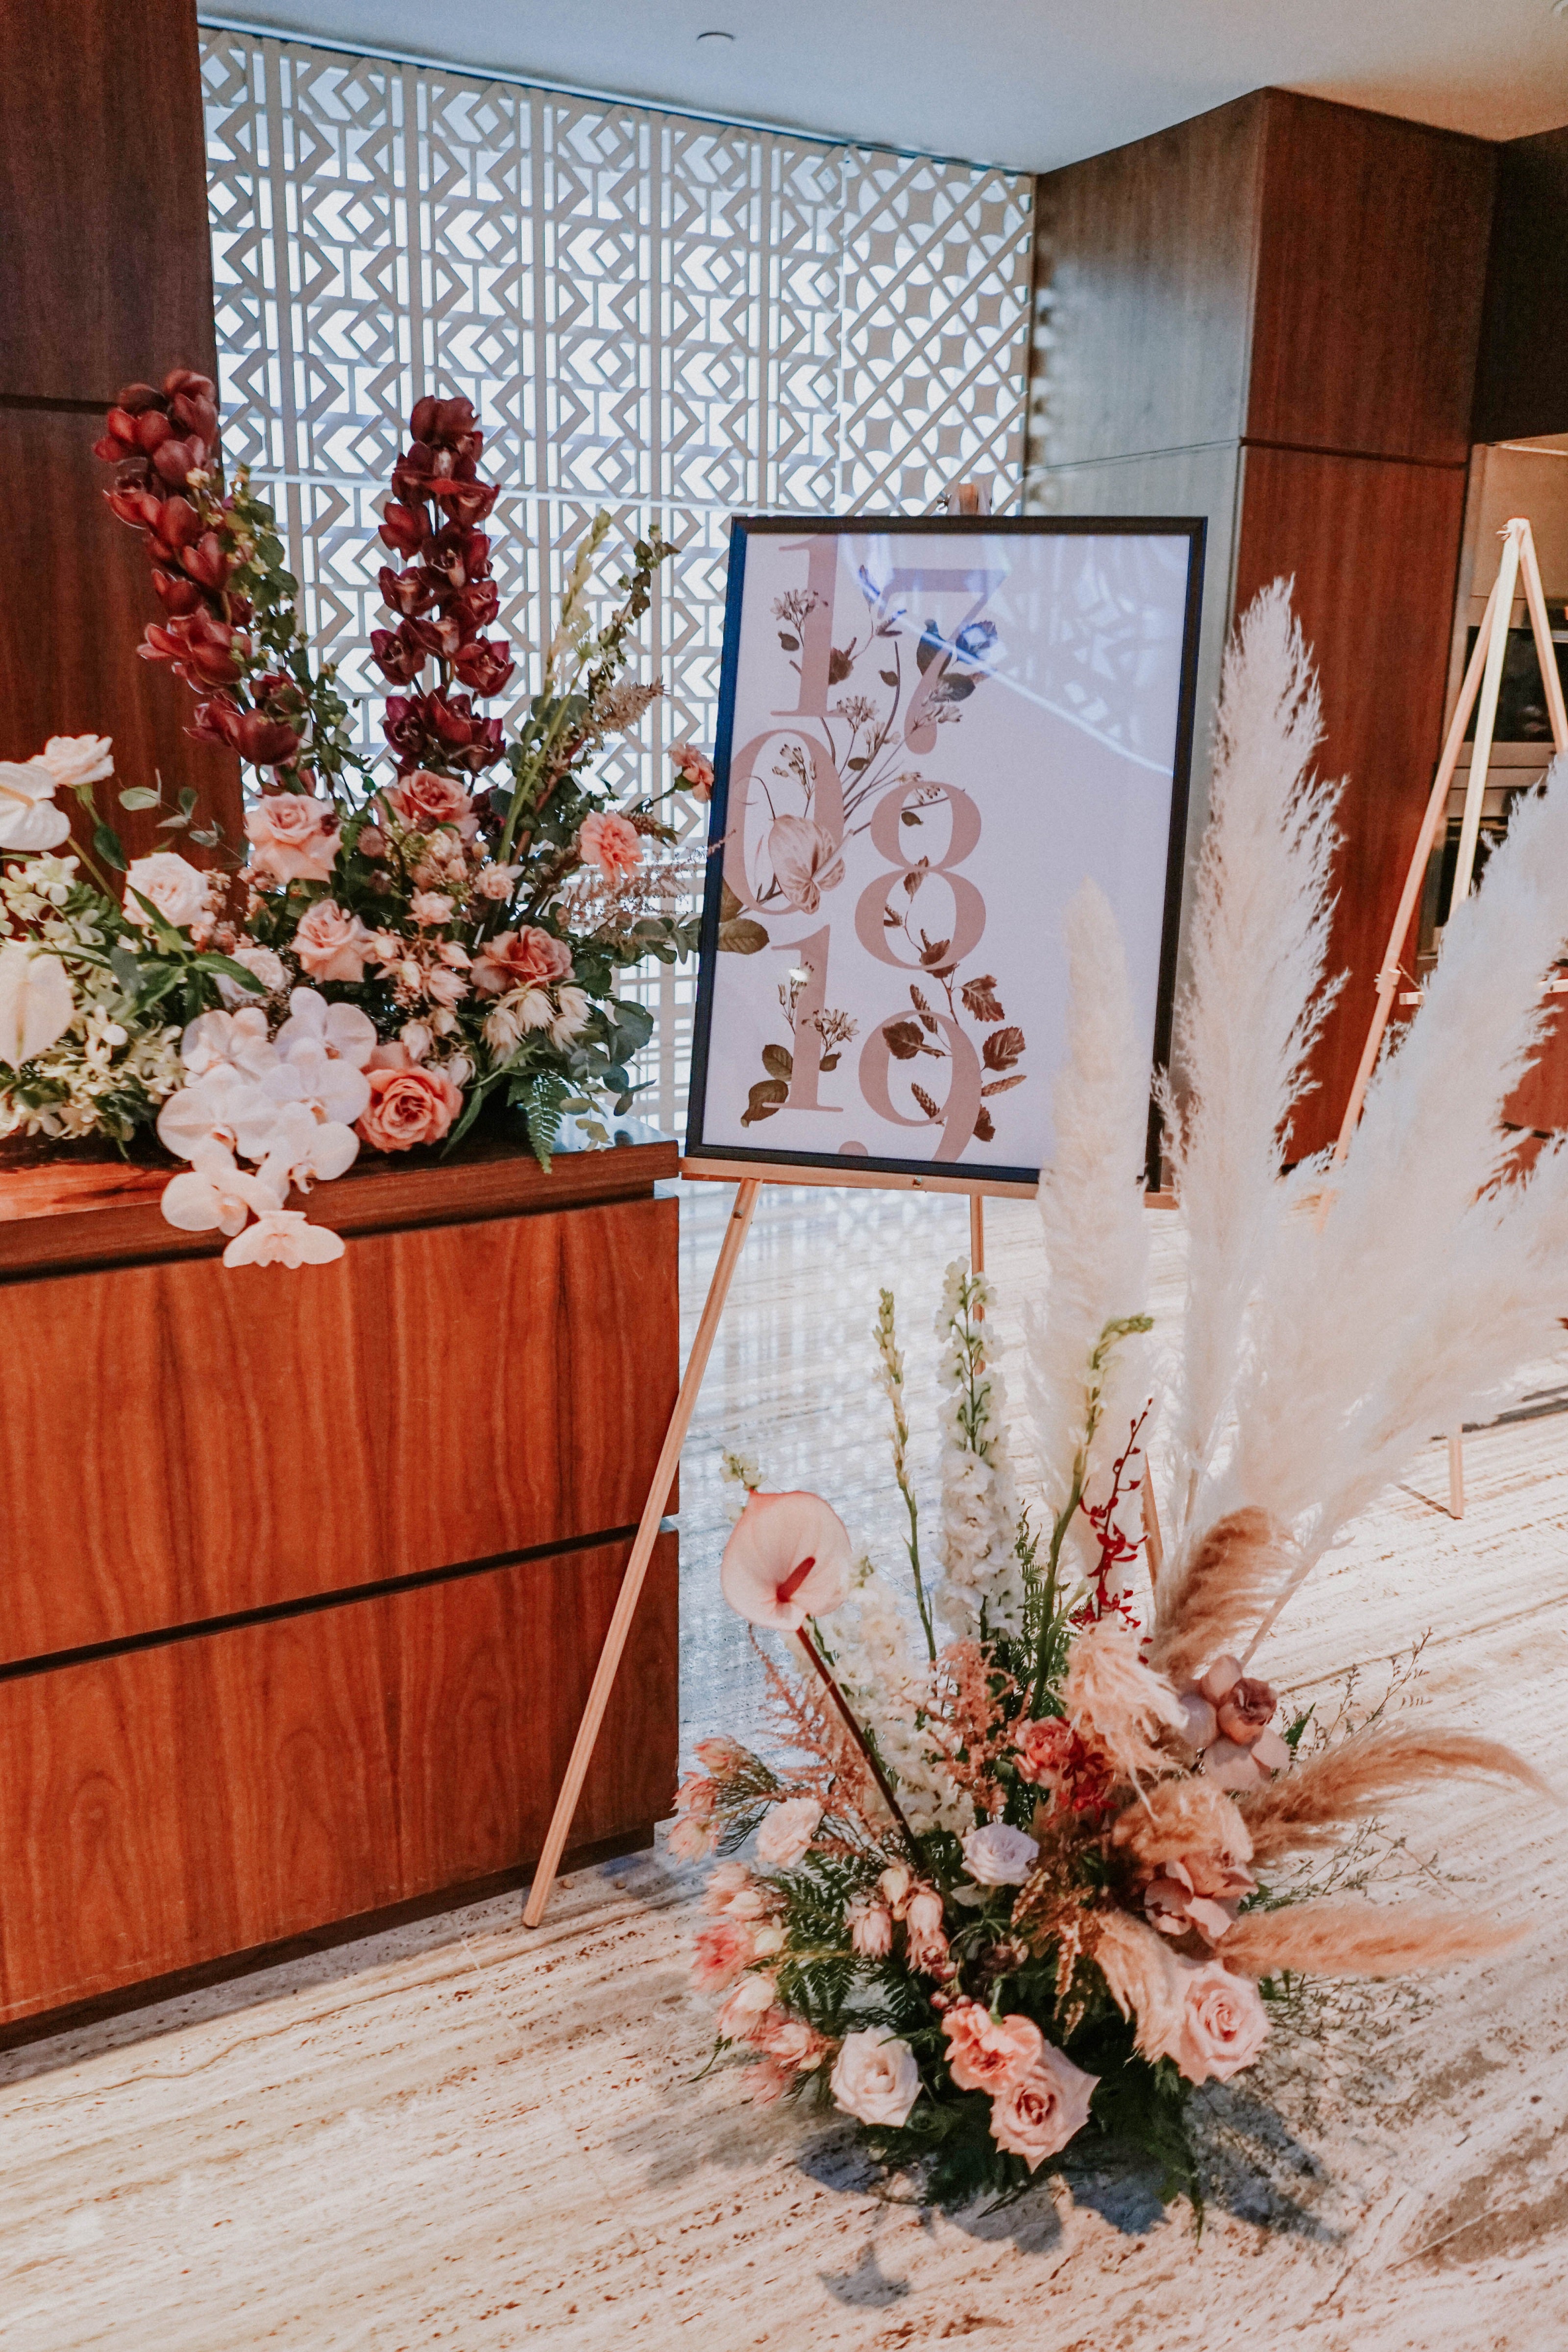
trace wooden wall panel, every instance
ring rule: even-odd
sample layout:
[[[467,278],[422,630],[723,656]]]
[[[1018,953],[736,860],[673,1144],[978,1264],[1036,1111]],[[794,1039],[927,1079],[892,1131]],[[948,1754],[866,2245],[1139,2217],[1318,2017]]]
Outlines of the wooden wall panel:
[[[1461,464],[1467,461],[1495,164],[1490,143],[1329,102],[1272,89],[1267,93],[1267,130],[1247,435],[1285,444]]]
[[[1066,464],[1208,443],[1237,436],[1244,425],[1255,217],[1264,100],[1254,95],[1131,145],[1043,177],[1039,182],[1040,279],[1052,289],[1052,338],[1042,436],[1030,451],[1030,466]]]
[[[121,782],[194,784],[232,835],[240,829],[239,767],[233,758],[185,737],[193,698],[176,680],[140,661],[136,649],[145,621],[161,616],[137,536],[111,517],[100,495],[111,474],[90,456],[100,413],[126,380],[157,378],[178,364],[217,374],[195,0],[0,0],[0,424],[7,460],[0,471],[0,537],[16,554],[0,583],[0,758],[29,758],[52,733],[95,731],[113,738]],[[121,833],[132,855],[154,846],[156,813],[121,815]]]
[[[0,0],[0,397],[107,404],[121,383],[182,364],[216,373],[199,58],[194,0]]]
[[[1472,436],[1477,443],[1568,433],[1568,131],[1567,127],[1506,143],[1498,150],[1498,174]]]
[[[630,1547],[577,1551],[0,1683],[0,2019],[11,2020],[447,1888],[530,1863],[538,1853]],[[676,1545],[661,1537],[573,1833],[581,1845],[649,1826],[669,1810],[675,1782],[678,1654]]]
[[[1299,1111],[1291,1149],[1298,1157],[1332,1140],[1361,1054],[1373,1006],[1374,983],[1438,756],[1465,477],[1458,469],[1251,448],[1246,452],[1235,595],[1237,611],[1277,575],[1295,575],[1295,608],[1316,658],[1326,723],[1321,772],[1350,777],[1341,805],[1340,889],[1329,968],[1350,972],[1314,1062],[1319,1087]]]
[[[677,1390],[676,1202],[643,1199],[582,1210],[418,1228],[352,1239],[342,1261],[300,1275],[228,1271],[212,1257],[19,1281],[0,1286],[0,1361],[6,1365],[0,1425],[0,1491],[6,1497],[0,1661],[44,1655],[468,1560],[482,1560],[636,1523]]]
[[[105,733],[112,738],[119,783],[153,785],[160,771],[170,794],[186,783],[198,788],[204,815],[217,814],[232,835],[238,834],[239,768],[233,754],[194,742],[185,733],[195,698],[167,667],[143,663],[136,650],[146,622],[161,616],[141,538],[111,515],[101,494],[113,474],[91,455],[98,429],[90,414],[0,407],[6,461],[0,468],[0,544],[34,551],[26,562],[12,565],[0,587],[0,758],[27,760],[54,734]],[[155,830],[160,811],[129,812],[110,811],[132,856],[169,845]],[[195,863],[206,862],[201,850],[181,845]]]

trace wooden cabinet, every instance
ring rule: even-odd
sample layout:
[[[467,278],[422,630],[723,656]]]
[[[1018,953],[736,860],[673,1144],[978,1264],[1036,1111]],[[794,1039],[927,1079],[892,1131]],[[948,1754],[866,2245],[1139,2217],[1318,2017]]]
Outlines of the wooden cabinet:
[[[176,1234],[156,1211],[164,1171],[49,1164],[0,1173],[0,2018],[14,2020],[528,1865],[539,1850],[677,1388],[676,1203],[653,1192],[676,1166],[673,1144],[560,1157],[552,1173],[491,1146],[448,1162],[368,1167],[312,1195],[312,1214],[346,1233],[345,1257],[328,1268],[224,1270],[206,1237]],[[574,1847],[645,1841],[673,1796],[677,1714],[676,1546],[663,1536],[574,1832]]]

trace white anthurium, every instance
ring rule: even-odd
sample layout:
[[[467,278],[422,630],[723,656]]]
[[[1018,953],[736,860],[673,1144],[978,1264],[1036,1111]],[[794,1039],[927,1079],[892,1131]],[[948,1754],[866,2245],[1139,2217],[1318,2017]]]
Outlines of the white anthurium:
[[[302,1212],[268,1209],[248,1228],[229,1243],[222,1256],[225,1266],[279,1265],[294,1268],[305,1264],[328,1264],[344,1255],[343,1237],[330,1229],[310,1223]]]
[[[258,1159],[264,1154],[277,1107],[260,1093],[258,1083],[227,1066],[218,1066],[170,1096],[160,1109],[155,1129],[161,1141],[174,1157],[190,1160],[196,1146],[214,1140],[237,1147],[247,1158]]]
[[[230,1237],[242,1232],[252,1211],[259,1213],[282,1207],[281,1196],[264,1173],[257,1175],[239,1170],[229,1149],[210,1139],[194,1147],[191,1170],[172,1179],[162,1194],[161,1210],[165,1220],[181,1230],[195,1232],[220,1230]]]
[[[301,1045],[308,1045],[363,1070],[377,1044],[377,1033],[371,1018],[360,1007],[340,1003],[331,1003],[316,990],[298,988],[289,996],[290,1015],[279,1031],[275,1042],[279,1056],[292,1061]]]
[[[181,1038],[181,1057],[195,1080],[201,1078],[224,1068],[250,1078],[258,1078],[276,1065],[278,1056],[268,1035],[266,1012],[258,1006],[248,1006],[233,1013],[216,1011],[205,1013],[186,1025]]]
[[[0,1063],[17,1069],[53,1045],[70,1025],[77,1009],[68,975],[63,963],[54,956],[35,954],[26,943],[16,942],[0,949]]]
[[[59,781],[42,757],[26,762],[0,761],[0,850],[28,852],[55,848],[69,835],[69,818],[52,803]]]
[[[359,1139],[350,1125],[318,1118],[303,1103],[290,1102],[279,1107],[259,1174],[278,1193],[280,1206],[291,1185],[305,1192],[312,1181],[331,1181],[343,1174],[358,1155]]]
[[[288,1059],[279,1061],[259,1079],[260,1093],[277,1108],[299,1103],[321,1119],[350,1125],[368,1108],[372,1086],[364,1071],[345,1059],[331,1057],[320,1044],[303,1039],[296,1043]]]

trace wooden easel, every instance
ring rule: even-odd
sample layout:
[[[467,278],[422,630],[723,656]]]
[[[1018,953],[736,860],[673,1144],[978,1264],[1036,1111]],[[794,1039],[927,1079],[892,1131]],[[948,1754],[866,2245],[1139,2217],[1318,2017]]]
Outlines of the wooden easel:
[[[1381,968],[1376,975],[1377,1002],[1333,1153],[1334,1165],[1345,1161],[1395,1000],[1418,1005],[1423,992],[1415,984],[1400,992],[1401,958],[1473,710],[1476,728],[1449,909],[1462,902],[1470,890],[1513,603],[1522,592],[1539,660],[1555,752],[1568,751],[1568,720],[1530,521],[1518,516],[1506,523],[1500,565],[1459,692]],[[1464,1512],[1462,1432],[1454,1431],[1448,1437],[1449,1510],[1457,1520]],[[1542,983],[1552,992],[1562,992],[1564,982]]]

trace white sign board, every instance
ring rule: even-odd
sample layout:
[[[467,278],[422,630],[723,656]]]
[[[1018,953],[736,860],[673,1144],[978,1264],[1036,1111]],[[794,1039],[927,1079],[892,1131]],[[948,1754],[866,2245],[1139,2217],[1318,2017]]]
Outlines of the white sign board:
[[[844,1172],[969,1179],[976,1190],[1033,1182],[1051,1158],[1050,1080],[1063,1050],[1067,975],[1060,919],[1085,875],[1094,877],[1117,911],[1151,1069],[1167,1052],[1183,856],[1204,530],[1201,520],[770,519],[733,522],[687,1152],[693,1160]]]

